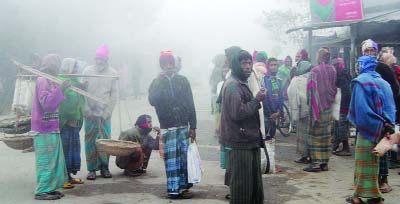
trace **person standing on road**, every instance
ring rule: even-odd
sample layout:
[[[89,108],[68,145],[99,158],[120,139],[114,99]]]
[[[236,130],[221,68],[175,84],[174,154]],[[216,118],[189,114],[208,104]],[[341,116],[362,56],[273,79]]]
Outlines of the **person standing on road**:
[[[152,81],[149,90],[149,103],[154,106],[160,123],[164,150],[164,157],[167,179],[167,189],[168,197],[173,198],[190,198],[193,196],[189,189],[193,185],[188,183],[187,158],[187,154],[189,143],[189,136],[192,143],[196,138],[196,132],[197,124],[195,107],[191,87],[187,78],[177,73],[175,58],[170,50],[162,52],[159,60],[162,71],[159,76]]]
[[[262,180],[260,148],[263,144],[260,127],[260,119],[258,110],[261,108],[261,103],[264,99],[266,95],[265,89],[260,89],[255,98],[248,86],[247,81],[251,73],[252,65],[252,57],[247,51],[241,50],[233,56],[231,63],[232,72],[232,76],[226,81],[221,93],[222,94],[221,113],[221,141],[224,146],[231,148],[228,152],[228,168],[231,172],[230,183],[230,204],[260,204],[264,202],[264,197]]]
[[[87,178],[89,180],[96,180],[96,171],[100,171],[103,178],[111,178],[112,176],[109,170],[109,155],[102,152],[97,151],[96,142],[97,139],[110,139],[111,135],[111,116],[117,100],[117,95],[116,79],[111,77],[107,78],[88,77],[83,79],[83,83],[87,86],[87,91],[91,94],[101,99],[103,103],[100,103],[89,99],[86,101],[86,105],[84,109],[85,133],[85,149],[88,173]],[[116,76],[117,72],[108,65],[109,51],[107,46],[103,45],[96,50],[95,65],[86,67],[83,72],[84,75],[101,75]]]
[[[350,124],[347,118],[348,110],[351,97],[351,89],[350,85],[352,78],[349,72],[345,67],[345,63],[343,58],[336,58],[333,63],[337,73],[337,79],[336,84],[339,89],[340,87],[341,96],[339,118],[340,119],[334,122],[333,130],[332,149],[332,153],[338,156],[351,156],[349,141],[350,134],[349,130]],[[338,150],[340,143],[342,143],[342,149]]]
[[[82,127],[83,123],[83,110],[85,103],[84,97],[71,90],[64,90],[65,101],[61,104],[59,112],[60,122],[60,128],[62,141],[69,181],[65,187],[67,188],[71,188],[73,184],[82,184],[84,183],[81,179],[72,177],[72,173],[75,176],[81,167],[81,158],[80,154],[81,152],[80,135],[79,133]],[[70,78],[67,76],[62,75],[65,74],[77,74],[77,60],[70,58],[66,58],[62,60],[61,69],[61,76],[59,76],[59,79],[64,80],[70,80],[72,86],[79,87],[81,88],[81,84],[77,78]]]
[[[317,54],[317,58],[319,65],[311,69],[311,78],[307,85],[308,95],[310,99],[309,101],[311,110],[310,127],[308,143],[309,152],[310,154],[312,163],[307,167],[302,170],[312,172],[328,171],[328,167],[331,145],[330,139],[331,135],[331,126],[333,121],[332,112],[332,107],[337,93],[336,80],[336,70],[329,62],[331,54],[329,48],[320,48]]]
[[[275,58],[268,58],[268,75],[264,77],[263,83],[264,82],[263,86],[267,91],[267,95],[263,102],[264,112],[263,112],[265,120],[260,122],[264,122],[265,126],[265,135],[267,141],[272,142],[275,137],[277,120],[279,119],[279,117],[283,112],[283,106],[282,81],[277,77],[278,67],[278,60]]]
[[[65,195],[56,190],[63,187],[64,183],[68,181],[65,161],[62,143],[60,135],[59,117],[58,108],[64,100],[64,96],[63,91],[67,89],[70,85],[70,81],[64,81],[61,86],[43,77],[37,77],[35,92],[32,107],[32,111],[31,130],[39,133],[34,138],[34,145],[36,160],[36,181],[35,200],[54,200],[59,199]],[[60,57],[55,54],[49,54],[43,58],[43,62],[41,70],[51,75],[56,76],[58,75],[61,62]]]
[[[354,194],[345,200],[350,203],[364,203],[360,198],[367,198],[369,203],[383,203],[381,191],[378,185],[380,168],[379,162],[380,158],[373,153],[373,149],[383,136],[389,136],[393,131],[392,127],[394,126],[396,109],[391,88],[389,84],[376,72],[377,62],[376,54],[377,48],[376,44],[371,41],[363,41],[363,56],[358,59],[360,66],[360,75],[352,81],[352,95],[349,110],[348,118],[356,127],[360,133],[357,137],[355,152],[354,190]]]

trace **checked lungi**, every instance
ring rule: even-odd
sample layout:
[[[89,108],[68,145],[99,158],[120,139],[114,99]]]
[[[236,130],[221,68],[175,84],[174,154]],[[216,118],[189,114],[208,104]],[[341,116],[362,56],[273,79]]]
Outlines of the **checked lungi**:
[[[75,175],[80,169],[81,165],[81,158],[80,154],[81,152],[80,137],[79,133],[81,128],[79,127],[72,127],[68,125],[65,125],[61,131],[61,136],[66,165],[68,174],[69,173],[71,173]]]
[[[320,113],[320,117],[318,121],[315,121],[310,130],[310,136],[308,140],[308,146],[310,154],[311,160],[312,158],[313,163],[320,163],[324,164],[329,162],[329,158],[331,150],[331,127],[332,121],[331,110],[327,110]]]
[[[188,183],[187,158],[187,154],[189,142],[188,127],[180,127],[178,128],[171,128],[162,130],[162,140],[164,148],[164,159],[166,171],[167,179],[167,194],[178,194],[190,187]]]
[[[359,197],[368,198],[375,198],[382,197],[381,193],[379,189],[378,181],[379,169],[379,158],[372,153],[374,148],[376,144],[370,141],[365,139],[361,136],[358,136],[356,145],[355,150],[355,163],[354,184],[355,188],[354,195]]]
[[[333,130],[333,134],[332,143],[334,144],[338,144],[344,141],[347,141],[350,135],[349,129],[350,127],[350,123],[347,118],[347,113],[340,113],[340,117],[338,121],[334,121]]]

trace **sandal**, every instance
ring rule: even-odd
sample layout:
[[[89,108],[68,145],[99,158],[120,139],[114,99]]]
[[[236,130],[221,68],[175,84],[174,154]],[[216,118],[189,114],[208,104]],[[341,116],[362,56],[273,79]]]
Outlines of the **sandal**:
[[[69,182],[64,182],[63,187],[65,189],[71,189],[75,187]]]
[[[309,167],[303,168],[303,171],[310,172],[321,172],[321,168],[320,165],[316,165],[312,164],[311,165],[307,166]]]
[[[338,152],[334,152],[333,154],[337,156],[352,156],[352,154],[348,151],[340,151]]]
[[[367,203],[370,204],[383,204],[385,199],[381,197],[377,198],[372,198],[367,200]]]
[[[182,199],[191,199],[193,197],[193,193],[188,190],[184,190],[181,194],[179,194]]]
[[[61,198],[65,196],[64,194],[58,191],[52,191],[54,192],[50,192],[49,194],[54,195],[56,195],[60,197]]]
[[[229,199],[231,199],[231,195],[229,194],[228,193],[225,197],[225,199],[231,200]]]
[[[71,178],[69,182],[72,184],[84,184],[84,181],[82,179],[78,178],[72,178],[72,180]]]
[[[101,173],[102,177],[105,178],[112,178],[112,176],[109,170],[102,170]]]
[[[96,172],[94,171],[90,171],[87,176],[87,180],[96,180]]]
[[[57,200],[61,198],[59,195],[57,195],[49,193],[38,193],[40,194],[35,194],[35,200]]]
[[[386,183],[382,184],[383,185],[379,188],[381,192],[382,193],[388,193],[392,191],[393,190],[391,186],[389,184]]]
[[[347,202],[353,204],[366,204],[362,199],[356,196],[350,196],[345,199],[346,201]],[[358,202],[357,202],[354,200],[355,198],[358,199]]]

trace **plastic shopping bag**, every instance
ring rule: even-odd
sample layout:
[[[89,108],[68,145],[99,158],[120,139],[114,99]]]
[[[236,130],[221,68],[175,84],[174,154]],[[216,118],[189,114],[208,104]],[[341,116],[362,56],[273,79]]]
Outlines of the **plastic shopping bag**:
[[[199,183],[201,182],[202,172],[202,164],[200,156],[196,142],[193,142],[192,144],[191,142],[188,148],[187,158],[188,176],[188,183],[193,183],[191,184]]]

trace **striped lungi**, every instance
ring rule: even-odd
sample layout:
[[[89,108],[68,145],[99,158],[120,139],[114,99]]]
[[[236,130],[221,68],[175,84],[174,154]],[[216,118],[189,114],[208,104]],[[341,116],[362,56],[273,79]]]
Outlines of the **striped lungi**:
[[[354,195],[359,197],[368,198],[375,198],[382,197],[381,193],[379,189],[378,181],[379,169],[379,157],[375,156],[372,152],[376,144],[370,141],[365,139],[361,136],[358,136],[356,145],[355,150],[355,165],[354,182],[355,190]]]
[[[320,117],[318,121],[315,121],[312,127],[310,127],[310,136],[308,140],[308,145],[310,153],[311,160],[315,163],[328,163],[331,150],[331,127],[332,121],[331,110],[327,110],[320,113]]]
[[[304,117],[306,118],[302,118],[297,121],[297,128],[296,132],[297,138],[297,153],[301,155],[301,157],[308,157],[309,155],[308,145],[307,142],[310,137],[309,132],[310,123],[309,122],[309,117]]]
[[[388,154],[389,156],[388,152],[386,153],[380,158],[379,167],[379,176],[388,176],[389,174],[389,159],[387,158],[389,158]]]
[[[39,133],[34,139],[34,145],[36,160],[36,175],[37,181],[35,193],[47,193],[52,192],[59,188],[63,187],[64,182],[68,181],[67,171],[66,170],[65,161],[61,139],[59,133]]]
[[[230,186],[230,192],[231,196],[230,200],[230,204],[262,204],[264,199],[263,186],[262,180],[261,165],[261,161],[260,150],[259,148],[247,150],[245,149],[237,149],[233,148],[232,150],[228,151],[228,160],[229,158],[228,167],[231,171]]]
[[[164,150],[164,160],[166,169],[167,183],[167,194],[177,194],[182,193],[182,191],[189,188],[188,180],[187,161],[187,154],[189,143],[189,139],[188,127],[181,127],[177,128],[162,129],[162,139]]]

